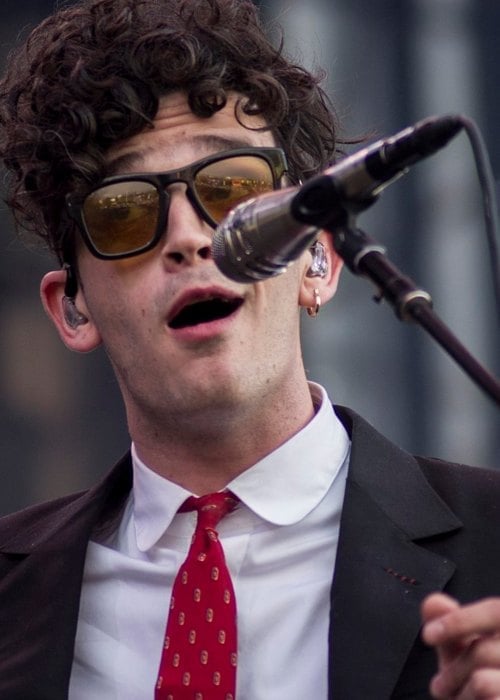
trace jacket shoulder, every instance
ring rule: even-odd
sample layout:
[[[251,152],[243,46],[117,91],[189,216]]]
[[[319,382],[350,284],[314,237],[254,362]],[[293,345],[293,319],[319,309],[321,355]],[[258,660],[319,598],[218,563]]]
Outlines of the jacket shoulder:
[[[105,531],[109,524],[114,522],[126,502],[132,483],[132,473],[130,455],[128,452],[99,483],[89,489],[31,506],[25,509],[0,518],[0,551],[7,552],[29,553],[39,546],[59,548],[71,544],[75,537],[87,537],[91,531],[96,532]]]
[[[474,512],[480,521],[485,522],[484,518],[492,518],[500,522],[500,470],[455,463],[433,458],[421,457],[416,457],[417,462],[431,485],[435,490],[450,506],[456,513]]]
[[[88,493],[87,491],[80,491],[65,496],[36,504],[0,517],[0,549],[5,544],[17,538],[21,531],[26,536],[36,531],[45,530],[51,525],[63,520],[65,515],[77,501]]]

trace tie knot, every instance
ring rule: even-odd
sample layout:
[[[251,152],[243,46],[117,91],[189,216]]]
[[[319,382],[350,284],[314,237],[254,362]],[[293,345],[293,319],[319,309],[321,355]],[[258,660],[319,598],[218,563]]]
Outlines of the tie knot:
[[[208,494],[200,497],[191,496],[183,503],[179,510],[181,512],[191,511],[196,510],[198,514],[197,528],[211,528],[215,529],[220,520],[235,508],[238,502],[237,497],[227,491]]]

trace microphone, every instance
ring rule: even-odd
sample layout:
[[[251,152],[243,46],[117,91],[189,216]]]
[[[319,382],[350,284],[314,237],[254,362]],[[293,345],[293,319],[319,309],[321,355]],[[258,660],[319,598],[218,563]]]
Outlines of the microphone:
[[[358,213],[372,205],[384,189],[396,179],[408,172],[409,167],[444,147],[463,127],[463,118],[457,114],[440,117],[431,117],[421,121],[389,138],[383,139],[345,158],[301,186],[284,189],[245,201],[232,210],[215,231],[212,246],[212,252],[216,265],[224,275],[237,282],[251,283],[280,274],[313,243],[321,228],[332,230],[343,224],[349,214]]]

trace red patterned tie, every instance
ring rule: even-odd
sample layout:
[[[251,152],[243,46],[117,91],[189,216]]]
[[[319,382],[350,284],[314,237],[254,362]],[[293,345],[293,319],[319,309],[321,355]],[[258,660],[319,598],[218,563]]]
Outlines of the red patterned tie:
[[[155,700],[235,700],[237,649],[236,618],[236,603],[230,575],[225,562],[224,553],[215,528],[222,517],[235,508],[238,499],[227,492],[220,492],[196,498],[189,497],[179,511],[198,510],[198,520],[192,543],[186,559],[179,571],[174,583],[164,645],[155,694]]]

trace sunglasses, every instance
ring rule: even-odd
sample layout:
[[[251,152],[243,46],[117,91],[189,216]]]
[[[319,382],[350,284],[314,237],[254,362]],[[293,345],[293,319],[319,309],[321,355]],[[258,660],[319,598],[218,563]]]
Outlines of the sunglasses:
[[[181,169],[158,173],[125,174],[106,178],[96,187],[83,197],[70,194],[65,198],[69,214],[78,225],[85,243],[92,254],[100,259],[121,259],[141,254],[153,248],[163,235],[167,225],[170,196],[166,188],[171,184],[181,182],[187,184],[187,196],[200,217],[212,227],[216,227],[234,207],[245,200],[280,188],[281,180],[288,168],[284,152],[278,148],[249,148],[222,151],[200,160]]]

